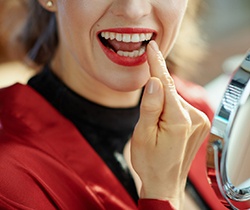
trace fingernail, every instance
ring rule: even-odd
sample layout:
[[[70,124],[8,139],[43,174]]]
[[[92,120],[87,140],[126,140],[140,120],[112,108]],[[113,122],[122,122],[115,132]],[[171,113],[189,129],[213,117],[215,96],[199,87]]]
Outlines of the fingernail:
[[[150,79],[150,80],[147,85],[146,88],[147,93],[149,94],[153,94],[157,92],[159,88],[159,84],[158,83],[156,80]]]
[[[155,52],[159,52],[159,48],[156,42],[154,41],[150,41],[149,44],[151,47]]]

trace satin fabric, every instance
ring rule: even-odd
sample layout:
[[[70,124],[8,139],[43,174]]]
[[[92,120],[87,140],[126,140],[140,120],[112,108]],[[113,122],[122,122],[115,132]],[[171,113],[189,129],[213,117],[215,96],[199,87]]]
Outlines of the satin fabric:
[[[71,122],[66,119],[46,101],[30,87],[23,85],[17,84],[10,87],[0,90],[0,186],[0,209],[92,209],[110,209],[114,210],[119,209],[172,209],[169,202],[151,199],[140,199],[137,207],[125,190],[105,164],[80,134]],[[191,167],[189,178],[195,186],[202,197],[212,209],[227,209],[220,203],[208,182],[206,174],[206,141],[204,141]],[[205,113],[212,121],[213,113],[207,103],[204,90],[200,87],[183,81],[174,76],[175,83],[178,91],[181,96],[191,104]]]
[[[173,209],[170,205],[168,201],[163,201],[151,199],[140,199],[138,208],[120,183],[101,159],[94,151],[69,120],[66,119],[36,92],[28,86],[17,84],[16,85],[0,90],[0,172],[0,209],[43,209],[83,210],[108,209],[112,210],[125,209]]]

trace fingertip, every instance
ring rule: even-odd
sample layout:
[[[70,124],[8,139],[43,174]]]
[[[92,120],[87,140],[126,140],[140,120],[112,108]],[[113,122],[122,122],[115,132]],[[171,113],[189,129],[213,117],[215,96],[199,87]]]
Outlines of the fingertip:
[[[152,40],[148,43],[148,47],[152,48],[151,49],[157,53],[160,51],[158,46],[156,42],[153,40]]]
[[[147,48],[147,52],[149,65],[152,65],[153,62],[157,60],[160,61],[162,61],[163,55],[162,57],[161,51],[160,51],[157,43],[153,40],[152,40],[148,43]]]
[[[160,78],[165,74],[168,74],[168,70],[166,64],[166,62],[157,44],[153,39],[152,41],[150,41],[147,47],[147,52],[148,62],[150,69],[151,76],[155,77]]]

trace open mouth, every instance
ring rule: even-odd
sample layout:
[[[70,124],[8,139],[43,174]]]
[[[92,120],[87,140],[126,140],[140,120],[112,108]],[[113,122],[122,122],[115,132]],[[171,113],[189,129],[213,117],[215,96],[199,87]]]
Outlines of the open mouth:
[[[153,32],[147,33],[119,33],[106,31],[104,32],[99,32],[98,37],[103,46],[114,52],[120,56],[132,58],[140,57],[141,56],[145,53],[147,44],[148,44],[151,39],[155,36]]]

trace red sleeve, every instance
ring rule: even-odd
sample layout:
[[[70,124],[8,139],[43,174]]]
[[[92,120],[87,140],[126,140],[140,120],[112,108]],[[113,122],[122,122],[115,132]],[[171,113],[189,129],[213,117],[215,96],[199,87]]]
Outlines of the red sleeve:
[[[139,199],[138,204],[138,209],[141,210],[174,210],[174,209],[169,202],[169,201],[164,200],[150,199]]]
[[[7,210],[17,210],[15,209],[22,210],[30,210],[30,208],[29,207],[25,207],[25,206],[19,203],[9,199],[5,197],[0,194],[0,209]]]

